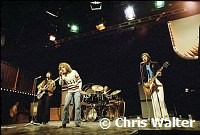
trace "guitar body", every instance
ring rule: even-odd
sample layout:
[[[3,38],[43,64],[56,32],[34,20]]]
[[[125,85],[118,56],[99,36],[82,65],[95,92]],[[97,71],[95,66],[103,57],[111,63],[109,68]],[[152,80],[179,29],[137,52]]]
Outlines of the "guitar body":
[[[52,92],[54,91],[50,91],[48,90],[52,90],[54,86],[53,83],[54,83],[59,80],[59,76],[58,78],[53,81],[54,82],[49,83],[42,88],[39,89],[36,96],[37,96],[38,100],[39,99],[45,94],[45,91],[48,91],[54,93]]]
[[[169,64],[169,62],[165,62],[162,67],[158,70],[159,72],[157,72],[155,76],[148,81],[149,82],[144,83],[143,88],[144,91],[146,95],[150,95],[151,94],[155,91],[159,92],[158,91],[158,87],[161,85],[157,85],[155,82],[155,80],[159,74],[160,71],[161,74],[161,70],[162,71],[164,67],[167,68]]]
[[[146,82],[143,87],[143,89],[146,95],[150,95],[155,91],[159,92],[158,91],[159,84],[158,86],[157,84],[150,81],[151,82]]]

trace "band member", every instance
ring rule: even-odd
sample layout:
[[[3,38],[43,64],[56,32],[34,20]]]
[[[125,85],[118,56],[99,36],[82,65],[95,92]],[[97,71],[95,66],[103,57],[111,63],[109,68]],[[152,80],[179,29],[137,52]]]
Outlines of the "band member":
[[[147,88],[151,89],[151,96],[153,108],[154,117],[156,118],[160,118],[169,119],[169,117],[165,103],[164,98],[164,91],[162,83],[156,78],[154,78],[157,73],[157,76],[161,76],[161,71],[159,70],[159,66],[158,62],[154,61],[151,61],[151,58],[149,54],[147,53],[142,53],[141,57],[142,61],[140,64],[141,82],[144,89],[145,87],[144,91]],[[146,86],[149,84],[154,84],[150,86]],[[148,83],[152,81],[154,82],[152,83]]]
[[[56,88],[55,81],[51,79],[51,74],[52,73],[48,72],[46,74],[46,79],[41,82],[37,87],[38,88],[37,97],[39,100],[37,110],[37,116],[35,121],[39,123],[44,124],[48,123],[48,122],[50,118],[50,106],[53,94],[53,92]]]
[[[59,84],[62,86],[62,90],[66,90],[68,91],[66,95],[64,108],[63,109],[62,124],[62,128],[65,128],[67,123],[71,122],[70,121],[69,110],[69,106],[72,99],[73,98],[74,98],[75,108],[75,117],[74,119],[76,127],[80,127],[81,119],[81,113],[80,96],[80,91],[82,87],[82,81],[77,71],[76,70],[72,70],[71,66],[67,63],[63,62],[64,63],[60,63],[58,68],[59,70],[59,76],[60,74],[59,80]]]

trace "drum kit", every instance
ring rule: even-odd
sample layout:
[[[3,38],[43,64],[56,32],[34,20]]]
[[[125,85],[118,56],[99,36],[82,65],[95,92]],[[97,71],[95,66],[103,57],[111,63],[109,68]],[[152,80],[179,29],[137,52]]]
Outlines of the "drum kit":
[[[79,92],[82,94],[81,104],[82,110],[82,120],[85,121],[94,121],[98,120],[102,118],[107,118],[111,120],[113,120],[117,118],[118,117],[124,117],[125,109],[125,103],[122,98],[119,98],[118,95],[121,91],[122,90],[116,90],[110,93],[111,89],[110,90],[108,86],[95,85],[91,84],[86,87],[83,87],[82,91]]]

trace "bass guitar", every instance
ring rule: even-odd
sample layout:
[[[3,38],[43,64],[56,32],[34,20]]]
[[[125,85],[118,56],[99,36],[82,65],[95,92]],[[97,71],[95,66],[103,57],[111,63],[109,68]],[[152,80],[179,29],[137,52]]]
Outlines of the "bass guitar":
[[[151,93],[155,90],[158,90],[156,89],[160,86],[156,84],[155,81],[155,80],[159,74],[160,73],[161,73],[164,67],[167,68],[169,64],[169,62],[165,62],[159,70],[157,71],[155,76],[148,81],[149,82],[144,83],[143,88],[144,91],[146,95],[148,95],[153,94]]]
[[[60,79],[59,78],[58,76],[58,78],[54,80],[50,83],[45,85],[44,87],[39,89],[36,96],[37,96],[38,100],[39,99],[45,94],[45,92],[48,88],[50,86],[55,82]]]

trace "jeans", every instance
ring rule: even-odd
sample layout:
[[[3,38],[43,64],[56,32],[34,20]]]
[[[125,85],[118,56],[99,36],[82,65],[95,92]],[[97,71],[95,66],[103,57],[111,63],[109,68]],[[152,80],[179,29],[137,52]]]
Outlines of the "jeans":
[[[63,125],[69,123],[70,119],[69,111],[69,107],[72,99],[72,97],[74,97],[75,111],[75,119],[74,117],[75,124],[80,124],[81,122],[81,112],[80,97],[80,92],[68,92],[66,95],[64,108],[63,108],[62,123]]]

